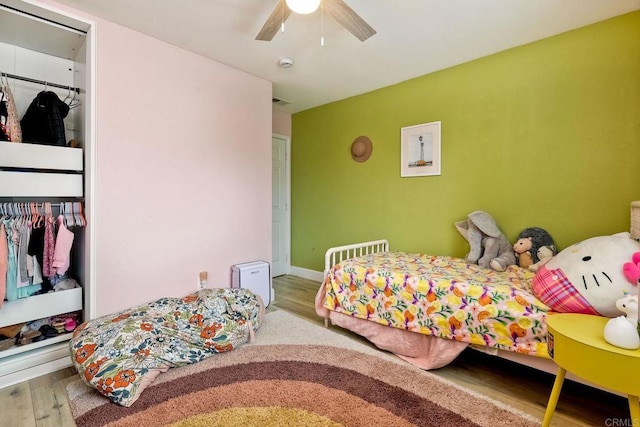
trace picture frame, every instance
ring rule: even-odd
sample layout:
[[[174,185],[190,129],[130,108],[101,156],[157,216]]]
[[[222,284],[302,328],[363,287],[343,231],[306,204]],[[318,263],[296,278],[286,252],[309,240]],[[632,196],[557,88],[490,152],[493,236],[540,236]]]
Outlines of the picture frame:
[[[441,175],[441,121],[433,122],[410,126],[401,128],[401,177],[411,177]]]

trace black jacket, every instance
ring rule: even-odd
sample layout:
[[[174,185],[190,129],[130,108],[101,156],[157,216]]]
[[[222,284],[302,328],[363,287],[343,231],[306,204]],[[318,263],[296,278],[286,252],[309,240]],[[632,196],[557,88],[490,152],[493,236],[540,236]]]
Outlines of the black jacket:
[[[28,108],[20,123],[22,131],[23,142],[28,142],[49,145],[66,146],[66,139],[65,128],[63,120],[68,114],[69,110],[69,106],[59,99],[55,92],[43,91],[36,96]]]

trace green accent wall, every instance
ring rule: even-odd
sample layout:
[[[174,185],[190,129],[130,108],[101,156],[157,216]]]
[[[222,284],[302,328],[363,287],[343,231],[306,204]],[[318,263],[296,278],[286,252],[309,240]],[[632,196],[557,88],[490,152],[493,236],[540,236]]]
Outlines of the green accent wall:
[[[292,208],[292,265],[318,271],[324,269],[324,253],[328,247],[387,237],[393,250],[464,256],[469,246],[453,225],[477,209],[489,212],[512,243],[523,228],[538,226],[548,230],[560,248],[593,236],[629,230],[630,201],[640,200],[640,12],[634,12],[368,93],[294,114],[292,118],[291,186]],[[400,178],[400,128],[436,121],[442,122],[442,175]],[[373,141],[373,153],[369,160],[361,164],[350,159],[350,143],[361,134]]]

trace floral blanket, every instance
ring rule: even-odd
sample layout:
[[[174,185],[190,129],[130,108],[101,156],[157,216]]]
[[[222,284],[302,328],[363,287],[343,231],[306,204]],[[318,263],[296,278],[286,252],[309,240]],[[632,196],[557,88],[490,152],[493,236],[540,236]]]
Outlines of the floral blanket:
[[[504,273],[482,268],[459,258],[395,252],[385,252],[355,258],[344,261],[330,269],[325,279],[327,309],[385,325],[433,336],[548,358],[546,343],[546,316],[549,309],[531,293],[531,283],[534,273],[516,266],[510,266]]]
[[[205,289],[181,298],[163,298],[148,304],[86,322],[76,329],[69,345],[71,358],[81,377],[86,383],[116,403],[128,407],[136,401],[141,393],[155,378],[158,374],[172,368],[200,361],[217,353],[229,351],[247,342],[260,325],[264,309],[262,301],[247,289]]]

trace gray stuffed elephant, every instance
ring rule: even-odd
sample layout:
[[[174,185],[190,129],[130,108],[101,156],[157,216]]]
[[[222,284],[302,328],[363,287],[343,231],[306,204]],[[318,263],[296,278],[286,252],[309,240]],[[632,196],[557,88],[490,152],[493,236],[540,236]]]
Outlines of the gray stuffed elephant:
[[[507,266],[516,264],[516,260],[512,245],[498,227],[494,219],[488,213],[481,211],[475,211],[468,215],[467,220],[456,222],[455,225],[458,230],[466,239],[470,245],[470,251],[465,258],[466,262],[477,264],[481,267],[486,268],[491,268],[497,271],[504,271]]]

